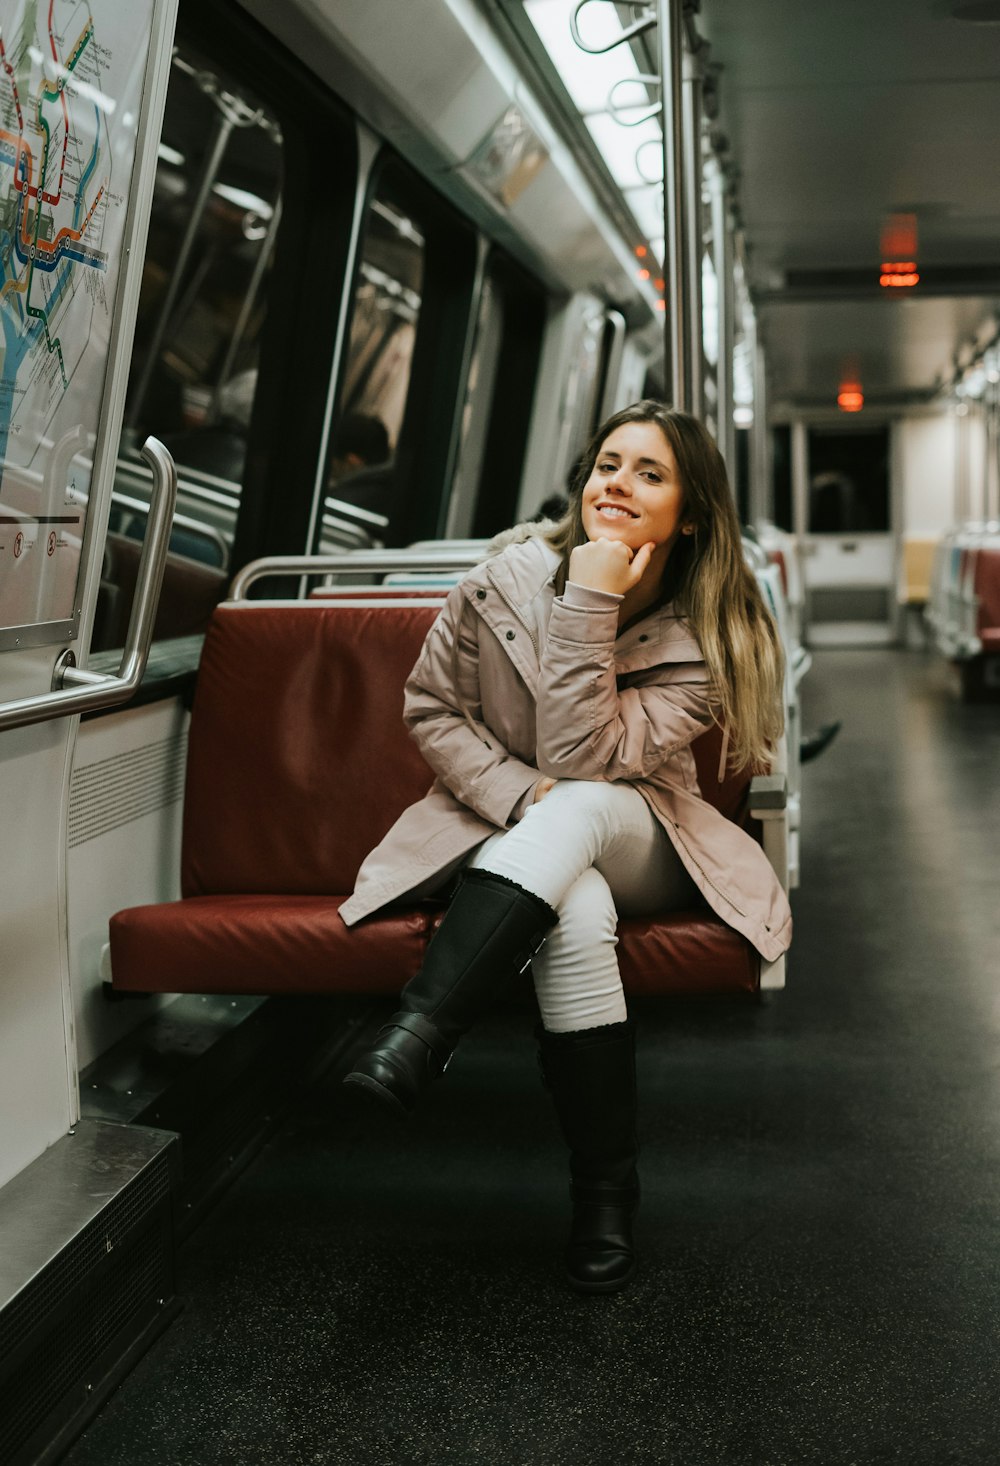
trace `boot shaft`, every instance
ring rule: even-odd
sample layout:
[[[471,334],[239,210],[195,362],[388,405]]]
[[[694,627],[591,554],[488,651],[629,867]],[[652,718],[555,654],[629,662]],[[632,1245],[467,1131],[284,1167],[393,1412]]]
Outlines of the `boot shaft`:
[[[499,874],[473,869],[464,873],[458,889],[428,947],[420,972],[406,985],[401,996],[401,1010],[420,1014],[432,1022],[451,1049],[485,1012],[510,993],[515,977],[525,971],[559,917],[543,900]]]
[[[566,1033],[540,1032],[540,1062],[544,1080],[551,1093],[560,1127],[570,1151],[570,1167],[575,1197],[595,1191],[633,1193],[637,1185],[636,1087],[633,1026],[627,1022]]]

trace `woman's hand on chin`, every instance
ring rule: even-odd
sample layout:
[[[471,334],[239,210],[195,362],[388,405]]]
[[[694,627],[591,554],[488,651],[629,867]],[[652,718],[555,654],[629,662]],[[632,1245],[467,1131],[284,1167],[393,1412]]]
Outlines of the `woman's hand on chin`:
[[[575,547],[571,553],[568,578],[576,584],[584,587],[625,596],[638,585],[647,569],[656,546],[653,541],[646,542],[635,551],[620,540],[599,538]]]

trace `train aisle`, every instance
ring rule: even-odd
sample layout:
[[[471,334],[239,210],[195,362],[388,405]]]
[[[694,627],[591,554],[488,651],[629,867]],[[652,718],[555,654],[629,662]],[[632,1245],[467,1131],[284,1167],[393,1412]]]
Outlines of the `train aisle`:
[[[356,1114],[333,1078],[319,1085],[181,1252],[181,1287],[188,1305],[65,1458],[69,1466],[275,1466],[470,1463],[691,1466],[995,1462],[1000,1431],[1000,1053],[998,843],[1000,824],[1000,706],[961,706],[943,664],[916,652],[821,651],[804,687],[806,726],[839,717],[844,729],[829,753],[805,769],[804,869],[788,990],[762,1006],[725,1002],[644,1009],[640,1034],[644,1199],[638,1227],[642,1270],[630,1291],[608,1298],[581,1298],[565,1290],[558,1263],[568,1207],[563,1155],[535,1069],[528,1014],[506,1013],[472,1036],[415,1123],[403,1132]]]

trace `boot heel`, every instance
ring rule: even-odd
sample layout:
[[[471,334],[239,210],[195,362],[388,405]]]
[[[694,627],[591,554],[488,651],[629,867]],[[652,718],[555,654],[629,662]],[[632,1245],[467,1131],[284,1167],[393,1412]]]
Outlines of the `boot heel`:
[[[412,1112],[412,1108],[405,1105],[400,1098],[387,1087],[369,1075],[359,1072],[353,1072],[344,1077],[343,1084],[359,1094],[375,1099],[383,1113],[390,1114],[396,1119],[408,1118]]]

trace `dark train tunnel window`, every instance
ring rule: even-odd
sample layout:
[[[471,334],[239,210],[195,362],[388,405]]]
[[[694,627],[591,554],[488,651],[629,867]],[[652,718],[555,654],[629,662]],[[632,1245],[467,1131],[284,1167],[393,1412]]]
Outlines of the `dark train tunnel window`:
[[[395,546],[441,534],[444,505],[454,470],[465,354],[476,269],[476,237],[471,225],[388,149],[374,168],[354,288],[349,341],[341,371],[323,482],[323,503],[312,545],[320,553],[377,543]]]
[[[241,496],[249,425],[256,392],[260,335],[267,312],[267,282],[282,206],[283,153],[280,126],[248,89],[186,45],[174,53],[159,152],[125,412],[93,642],[96,651],[123,644],[148,511],[151,477],[137,451],[148,435],[157,436],[170,451],[178,466],[178,500],[156,630],[157,637],[181,636],[202,629],[232,575],[231,552]]]
[[[750,524],[750,433],[748,429],[737,427],[734,434],[735,461],[730,479],[736,501],[737,509],[741,524]]]
[[[420,223],[389,189],[378,192],[369,205],[351,314],[351,328],[340,394],[339,410],[326,471],[326,494],[316,547],[320,553],[384,542],[392,506],[396,458],[408,395],[424,282],[425,236]]]
[[[547,303],[544,288],[498,249],[490,259],[486,281],[490,297],[488,315],[480,314],[482,347],[473,354],[481,360],[473,380],[471,372],[467,400],[471,433],[476,433],[475,496],[471,531],[474,537],[489,536],[511,525],[516,517],[546,316]]]
[[[791,427],[787,424],[779,424],[772,429],[772,470],[773,504],[771,517],[776,527],[790,532],[794,530],[793,515],[791,448]]]
[[[839,430],[810,429],[808,436],[809,472],[807,529],[810,534],[852,534],[889,531],[889,430],[885,426],[860,430]]]

